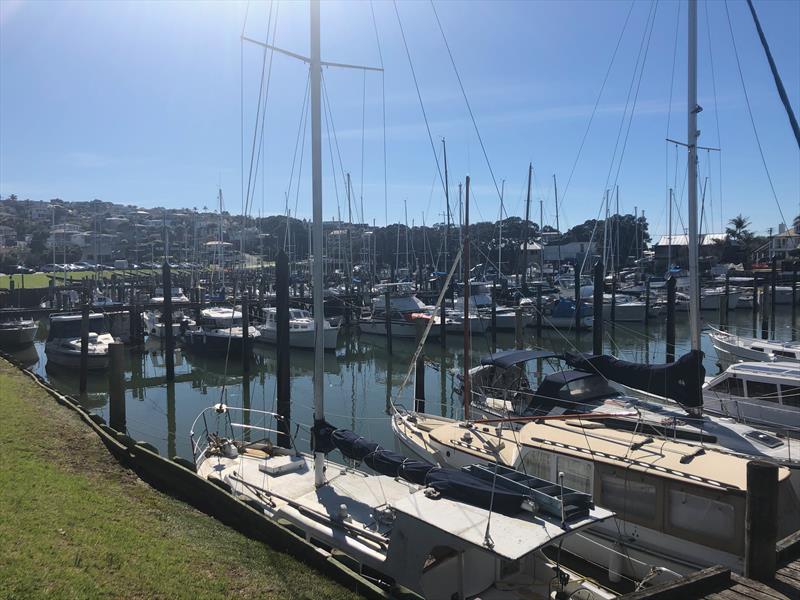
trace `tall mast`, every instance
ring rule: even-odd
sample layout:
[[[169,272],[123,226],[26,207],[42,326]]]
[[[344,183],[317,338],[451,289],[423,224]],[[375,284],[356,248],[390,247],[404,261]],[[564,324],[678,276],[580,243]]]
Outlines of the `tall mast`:
[[[615,214],[616,229],[614,234],[615,246],[613,257],[614,273],[617,274],[619,270],[619,256],[620,250],[619,237],[620,223],[619,200],[619,187],[616,185]]]
[[[691,344],[692,350],[700,350],[700,307],[698,238],[697,189],[697,113],[701,110],[697,103],[697,0],[689,0],[688,5],[688,97],[687,102],[688,130],[687,134],[688,154],[688,174],[687,178],[688,196],[688,221],[689,225],[688,242],[689,268],[689,301]]]
[[[673,226],[672,221],[673,199],[673,190],[670,186],[669,191],[668,224],[669,229],[668,232],[668,244],[667,269],[668,273],[671,269],[672,249],[672,244]]]
[[[448,253],[449,247],[449,235],[451,220],[451,216],[449,199],[448,167],[447,162],[446,145],[445,138],[442,138],[443,151],[444,171],[445,201],[446,199],[446,226],[444,240],[444,268],[441,270],[446,273],[449,272],[449,257]]]
[[[529,163],[527,189],[525,217],[525,236],[523,250],[523,262],[522,285],[523,292],[527,292],[528,253],[528,243],[530,236],[530,210],[531,192],[532,170],[532,163]],[[540,215],[540,229],[541,227],[541,217]]]
[[[561,236],[559,221],[559,208],[556,176],[557,175],[553,174],[555,205],[556,227],[559,237]],[[561,262],[561,246],[559,243],[558,248],[558,274],[560,274]]]
[[[539,281],[542,282],[544,281],[544,271],[543,267],[544,261],[543,257],[544,253],[544,244],[543,229],[544,225],[543,220],[543,205],[544,201],[543,198],[540,198],[540,221],[539,225],[540,237],[539,265],[540,269],[539,274]]]
[[[313,247],[314,257],[312,266],[313,300],[315,327],[315,358],[313,382],[314,398],[314,422],[324,421],[324,344],[323,333],[324,329],[323,256],[322,173],[321,134],[321,66],[320,41],[320,0],[310,0],[310,80],[312,137],[311,135],[312,165],[313,235]],[[315,449],[314,461],[315,473],[315,485],[320,488],[324,483],[324,454]]]
[[[501,274],[502,264],[502,235],[503,213],[504,190],[504,186],[505,180],[502,180],[501,184],[500,203],[500,215],[499,228],[498,251],[498,263],[497,267],[498,279]]]
[[[607,249],[609,246],[608,227],[609,213],[609,201],[608,196],[610,191],[606,189],[604,198],[605,208],[604,214],[603,241],[603,249],[602,254],[603,268],[605,273],[605,268],[607,264]]]
[[[466,176],[466,194],[464,206],[463,239],[463,248],[462,252],[463,270],[464,326],[464,336],[463,343],[464,353],[463,386],[464,418],[469,419],[470,413],[471,391],[471,381],[469,371],[471,367],[471,343],[470,318],[470,284],[469,280],[470,262],[469,227],[469,201],[470,177]]]

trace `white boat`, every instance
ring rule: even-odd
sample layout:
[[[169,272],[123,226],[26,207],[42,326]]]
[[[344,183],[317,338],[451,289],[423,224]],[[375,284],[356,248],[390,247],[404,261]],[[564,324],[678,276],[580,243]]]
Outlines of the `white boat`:
[[[181,287],[173,287],[170,291],[170,298],[173,305],[178,304],[188,304],[190,301]],[[154,293],[150,300],[150,304],[163,304],[165,299],[164,289],[161,286],[154,289]]]
[[[163,338],[165,334],[165,326],[163,322],[163,316],[161,310],[149,310],[142,313],[142,318],[147,334],[155,338]],[[173,309],[172,314],[172,324],[173,336],[177,338],[183,331],[196,329],[197,327],[195,320],[191,319],[182,309]]]
[[[700,296],[700,305],[699,307],[701,311],[719,311],[724,302],[725,291],[724,288],[708,288],[701,290]],[[689,310],[689,293],[676,292],[676,310],[685,312]],[[731,288],[728,294],[728,310],[735,310],[738,305],[740,297],[742,293],[740,290]]]
[[[773,430],[785,436],[791,435],[795,437],[800,433],[800,365],[796,362],[741,362],[733,364],[722,373],[708,379],[703,388],[703,405],[705,410],[714,414],[733,418],[740,422],[756,424]]]
[[[626,295],[617,294],[615,299],[614,314],[615,321],[620,322],[637,322],[641,323],[645,322],[647,315],[646,311],[647,307],[646,303],[642,301],[632,299]],[[603,317],[604,321],[611,321],[611,306],[612,298],[611,294],[603,294]]]
[[[241,356],[244,349],[244,336],[243,317],[242,312],[234,307],[210,307],[201,311],[197,329],[183,332],[183,346],[193,352],[209,354],[215,354],[219,356]],[[250,342],[256,341],[260,334],[256,327],[250,325],[247,330]]]
[[[482,282],[470,281],[469,307],[470,329],[473,334],[481,334],[492,329],[492,309],[491,282]],[[495,328],[500,331],[514,331],[517,326],[517,317],[515,308],[499,305],[495,309]],[[464,316],[464,296],[457,296],[454,301],[454,310],[450,316],[462,324]],[[531,316],[525,311],[520,317],[522,321],[522,326],[525,327],[531,324]]]
[[[720,563],[739,573],[743,572],[746,475],[748,459],[682,442],[656,438],[644,433],[615,430],[593,420],[576,418],[543,422],[530,422],[515,430],[498,424],[464,423],[442,417],[397,411],[392,418],[392,427],[403,451],[409,456],[431,460],[454,468],[479,461],[493,468],[495,462],[545,479],[563,472],[563,483],[576,490],[592,492],[597,505],[617,512],[614,519],[593,526],[580,535],[565,538],[562,548],[595,564],[607,566],[611,581],[623,576],[654,584]],[[800,502],[789,480],[790,470],[780,468],[778,538],[800,528]]]
[[[45,347],[45,351],[49,365],[71,368],[79,368],[81,363],[81,314],[50,315],[48,338]],[[108,333],[104,315],[100,313],[90,313],[88,321],[88,345],[87,366],[88,370],[103,370],[109,367],[109,344],[115,341],[114,337]]]
[[[573,299],[566,297],[552,299],[550,298],[542,302],[542,327],[557,329],[575,329],[575,303]],[[593,323],[592,306],[585,302],[581,302],[580,328],[584,330],[592,329]],[[536,311],[537,304],[535,298],[522,298],[520,302],[520,307],[531,313],[530,325],[535,325],[537,320]]]
[[[403,338],[415,338],[417,334],[417,319],[424,317],[429,313],[428,307],[414,294],[413,284],[405,283],[385,283],[376,286],[377,296],[373,299],[371,312],[362,315],[359,321],[359,328],[362,333],[381,335],[386,335],[386,325],[387,313],[385,293],[390,294],[388,315],[391,322],[391,331],[392,337]],[[429,337],[435,337],[439,334],[435,327],[431,330]]]
[[[5,348],[9,348],[29,345],[33,343],[38,327],[37,321],[30,319],[21,319],[0,321],[0,347]]]
[[[295,308],[289,308],[289,343],[290,347],[314,349],[316,326],[310,311]],[[275,344],[277,340],[277,323],[276,319],[277,309],[273,307],[267,307],[263,309],[265,322],[257,328],[260,334],[257,340],[261,342]],[[335,350],[337,346],[337,339],[340,327],[332,325],[326,318],[324,322],[323,336],[325,350]]]
[[[774,340],[767,340],[751,337],[738,335],[713,328],[707,333],[716,351],[720,364],[724,367],[743,361],[755,361],[770,362],[779,361],[800,363],[800,342],[789,342]]]

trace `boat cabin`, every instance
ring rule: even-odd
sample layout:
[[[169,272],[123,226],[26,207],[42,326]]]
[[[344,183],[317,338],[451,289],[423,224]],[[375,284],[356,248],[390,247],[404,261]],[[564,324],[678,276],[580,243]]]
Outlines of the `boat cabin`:
[[[49,328],[47,341],[51,341],[57,339],[72,339],[81,337],[81,328],[82,314],[72,314],[70,315],[54,315],[50,317],[49,324]],[[103,334],[108,332],[105,316],[100,313],[90,313],[88,321],[88,327],[89,333]]]
[[[800,365],[793,363],[778,362],[770,363],[736,363],[724,372],[710,380],[704,388],[704,393],[717,393],[724,397],[743,398],[795,408],[800,408]]]

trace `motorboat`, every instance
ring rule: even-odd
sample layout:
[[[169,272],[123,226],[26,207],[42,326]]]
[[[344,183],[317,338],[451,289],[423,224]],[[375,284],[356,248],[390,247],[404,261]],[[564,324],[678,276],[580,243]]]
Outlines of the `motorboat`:
[[[304,348],[309,349],[314,348],[316,328],[313,317],[309,311],[296,308],[289,308],[289,347]],[[256,339],[260,342],[275,344],[278,336],[277,315],[277,309],[273,307],[265,307],[263,311],[265,322],[257,328],[260,334]],[[323,333],[325,350],[335,350],[337,346],[337,340],[339,329],[338,325],[333,325],[326,319],[324,323]]]
[[[794,342],[764,339],[746,336],[741,336],[734,333],[720,330],[709,326],[708,335],[716,351],[720,364],[724,367],[743,361],[775,362],[776,361],[800,363],[800,342]]]
[[[170,291],[170,297],[172,309],[172,324],[173,336],[177,337],[187,330],[193,330],[197,328],[197,323],[191,317],[185,306],[191,301],[184,293],[181,287],[173,287]],[[165,297],[163,288],[156,288],[149,302],[150,309],[142,313],[142,318],[145,330],[150,337],[164,338],[164,327],[162,311],[159,307],[164,305]]]
[[[244,346],[244,337],[243,316],[241,310],[231,307],[212,307],[201,310],[197,329],[182,332],[184,347],[191,352],[202,353],[212,353],[221,356],[241,356]],[[248,336],[251,341],[256,340],[260,334],[257,328],[250,325],[247,330]]]
[[[63,314],[51,315],[49,321],[49,330],[45,348],[48,364],[69,368],[80,368],[81,362],[81,334],[82,314]],[[109,360],[109,344],[115,342],[115,338],[108,332],[105,317],[102,313],[90,313],[88,319],[88,343],[87,366],[88,370],[103,370],[108,368]]]
[[[400,407],[392,416],[392,427],[401,449],[408,457],[433,461],[454,468],[477,462],[493,469],[497,464],[543,478],[563,475],[564,484],[578,491],[591,492],[598,506],[615,511],[615,518],[598,524],[579,535],[565,539],[562,548],[594,564],[606,566],[612,582],[624,576],[645,584],[661,583],[719,563],[741,574],[744,568],[745,503],[747,491],[747,458],[673,439],[656,438],[643,431],[625,431],[605,426],[601,421],[577,416],[538,421],[532,420],[515,429],[499,423],[458,421],[438,416],[408,412]],[[800,529],[800,500],[790,481],[790,469],[779,468],[778,538]]]
[[[491,282],[470,281],[469,306],[470,330],[474,333],[484,333],[492,328],[492,307]],[[494,327],[501,331],[514,331],[517,326],[518,316],[515,308],[499,305],[495,305]],[[454,299],[454,310],[452,316],[463,323],[464,313],[464,298],[462,294]],[[531,316],[525,312],[520,315],[523,328],[531,323]]]
[[[542,298],[542,323],[544,327],[556,329],[575,329],[575,323],[576,305],[574,300],[566,297],[561,297],[553,299],[548,298],[546,302]],[[581,302],[580,309],[580,329],[591,329],[593,324],[593,313],[592,306],[585,302]],[[536,299],[531,297],[520,300],[520,307],[534,312],[530,322],[532,325],[536,320]]]
[[[726,295],[726,291],[724,287],[702,289],[700,295],[700,311],[719,311],[724,304],[724,299]],[[742,292],[737,288],[729,288],[727,293],[728,297],[728,311],[733,310],[737,308]],[[689,310],[689,294],[682,292],[676,292],[676,310],[685,312]]]
[[[417,334],[417,319],[425,318],[429,308],[414,294],[413,284],[403,283],[384,283],[376,286],[377,296],[373,299],[371,311],[365,311],[361,316],[358,323],[360,331],[367,334],[386,335],[387,314],[391,324],[391,333],[393,337],[402,338],[415,338]],[[428,337],[438,337],[438,332],[434,326]],[[387,292],[389,296],[389,305],[387,311],[386,300]]]
[[[38,327],[38,322],[32,319],[26,319],[20,318],[18,319],[0,321],[0,347],[5,348],[12,348],[29,345],[33,343]]]
[[[190,301],[181,287],[172,287],[170,290],[170,298],[173,305],[180,304],[188,304]],[[150,304],[156,304],[160,305],[164,303],[165,297],[164,289],[161,286],[154,289],[154,293],[150,300]]]
[[[800,432],[800,364],[796,361],[780,361],[776,362],[741,362],[733,364],[720,374],[707,380],[703,388],[703,409],[713,414],[732,418],[740,422],[753,424],[767,428],[787,437],[792,436],[797,437]]]

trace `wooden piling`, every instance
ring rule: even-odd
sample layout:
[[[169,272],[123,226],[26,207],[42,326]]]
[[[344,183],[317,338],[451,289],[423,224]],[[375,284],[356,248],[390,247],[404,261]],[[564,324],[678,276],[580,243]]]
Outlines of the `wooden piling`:
[[[747,465],[747,482],[745,524],[745,549],[744,576],[759,581],[769,581],[773,579],[776,568],[776,555],[778,504],[778,468],[777,464],[761,461],[750,461]]]
[[[581,310],[580,279],[580,269],[576,261],[574,272],[575,273],[574,280],[574,285],[575,289],[574,296],[575,309],[574,324],[576,337],[580,334],[581,322]]]
[[[79,382],[79,392],[84,395],[87,389],[88,369],[88,350],[89,324],[90,306],[86,301],[82,306],[81,313],[80,342],[81,340],[80,355]]]
[[[250,372],[251,353],[250,345],[251,343],[249,333],[250,316],[249,295],[246,291],[242,297],[241,301],[242,319],[242,369],[245,374]]]
[[[391,294],[388,290],[384,293],[385,313],[385,330],[387,338],[387,350],[390,355],[392,354],[392,334],[391,311]]]
[[[604,267],[602,261],[598,260],[594,266],[593,273],[594,284],[593,291],[593,354],[598,355],[602,354],[603,338],[603,287]],[[613,307],[613,298],[612,300],[612,309]]]
[[[773,330],[773,334],[775,333],[776,319],[775,321],[776,311],[776,297],[777,275],[777,257],[773,257],[771,263],[770,299],[770,320]]]
[[[114,342],[109,345],[109,354],[110,362],[108,374],[109,404],[109,424],[111,428],[119,432],[126,433],[126,414],[124,380],[124,345],[118,342]]]
[[[521,308],[518,305],[515,309],[515,348],[519,350],[524,348],[524,316]]]
[[[425,413],[425,365],[424,350],[420,349],[419,353],[416,359],[415,366],[415,412]],[[416,342],[418,348],[422,340],[427,323],[425,319],[416,319],[415,323],[416,331]]]
[[[798,265],[797,261],[794,261],[792,266],[793,270],[792,277],[792,302],[791,319],[792,341],[796,341],[796,331],[797,309],[797,294],[798,272]]]
[[[667,305],[666,328],[666,363],[671,363],[675,361],[675,311],[676,289],[676,279],[670,275],[667,280]]]
[[[617,285],[616,272],[612,275],[611,298],[610,315],[610,319],[612,327],[614,327],[616,323],[616,297]]]
[[[172,306],[171,291],[172,287],[171,282],[171,269],[169,263],[165,260],[162,266],[162,285],[164,293],[164,298],[162,310],[162,315],[165,359],[166,377],[166,381],[174,381],[174,337],[172,325]]]
[[[291,447],[290,430],[291,405],[290,400],[290,351],[289,338],[290,334],[289,319],[289,262],[287,254],[281,249],[276,255],[276,280],[275,284],[276,298],[276,307],[277,377],[277,411],[281,418],[278,422],[278,445],[287,448]]]
[[[496,301],[497,290],[496,289],[496,281],[494,281],[491,290],[491,331],[492,352],[497,352],[497,324]]]

